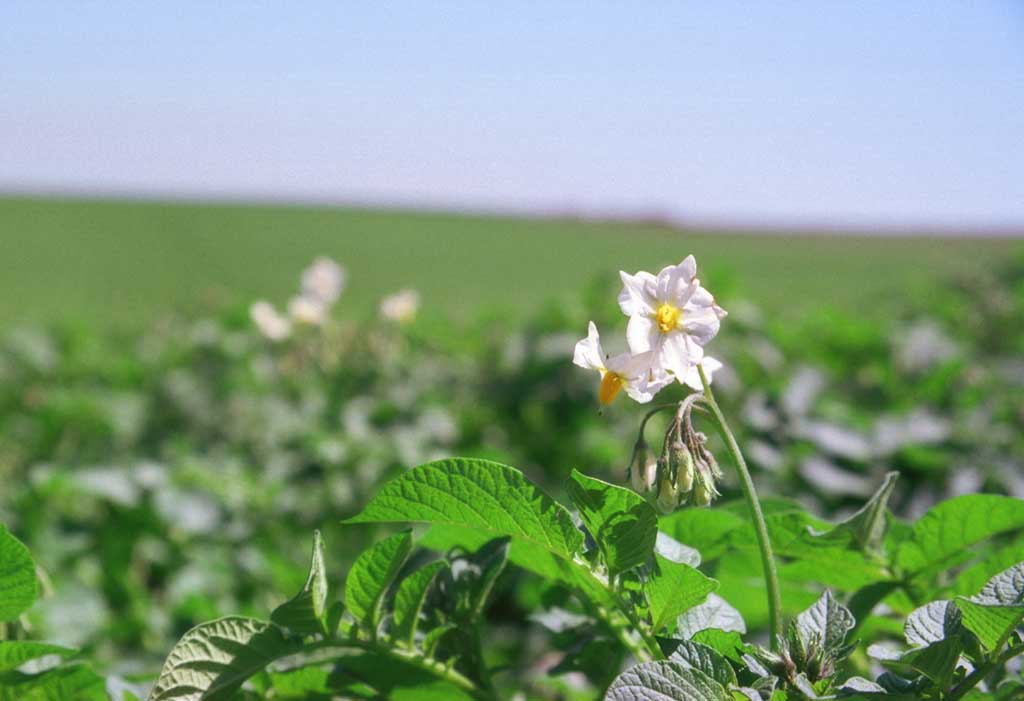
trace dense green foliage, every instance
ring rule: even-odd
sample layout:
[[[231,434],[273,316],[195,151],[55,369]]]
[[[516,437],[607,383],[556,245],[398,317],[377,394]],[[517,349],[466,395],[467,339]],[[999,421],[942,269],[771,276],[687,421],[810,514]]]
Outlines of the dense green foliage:
[[[619,403],[598,414],[593,379],[569,365],[572,344],[587,327],[581,304],[551,306],[514,325],[502,317],[446,324],[338,321],[274,344],[256,334],[244,308],[229,306],[204,317],[155,319],[140,336],[72,327],[8,331],[0,343],[0,519],[18,539],[0,530],[0,699],[142,698],[157,678],[153,698],[225,698],[242,687],[252,698],[508,698],[517,690],[532,698],[647,698],[635,690],[660,685],[716,698],[855,693],[960,698],[973,668],[1002,699],[1019,693],[1019,667],[1003,665],[1020,643],[1023,503],[1024,287],[1021,266],[935,287],[925,307],[911,302],[887,321],[822,313],[785,325],[736,299],[713,353],[728,364],[714,384],[754,470],[779,564],[787,628],[785,648],[768,653],[764,594],[753,531],[729,468],[722,502],[661,517],[623,484],[643,408]],[[616,314],[605,284],[596,283],[585,304],[598,321]],[[663,426],[656,416],[647,433],[652,443]]]

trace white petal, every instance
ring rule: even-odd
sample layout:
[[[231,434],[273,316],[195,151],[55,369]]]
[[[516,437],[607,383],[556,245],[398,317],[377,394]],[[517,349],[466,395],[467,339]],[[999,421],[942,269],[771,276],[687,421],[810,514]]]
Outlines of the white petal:
[[[652,295],[656,282],[654,276],[645,271],[640,271],[634,275],[630,275],[620,270],[620,278],[623,284],[623,288],[618,297],[618,301],[620,308],[625,315],[629,316],[653,314],[656,302]]]
[[[631,352],[635,354],[646,352],[654,349],[658,341],[659,333],[656,323],[650,316],[635,315],[630,317],[627,327],[627,342]]]
[[[686,334],[692,337],[695,342],[700,345],[705,345],[717,335],[720,327],[719,316],[710,308],[705,307],[692,310],[686,310],[682,317],[681,325]]]
[[[605,360],[597,328],[593,321],[590,321],[588,327],[588,336],[577,342],[574,351],[573,363],[580,367],[602,371],[605,369]]]
[[[671,372],[678,378],[685,378],[686,374],[694,363],[699,362],[703,355],[702,349],[697,345],[690,342],[686,334],[675,332],[662,336],[659,346],[659,352],[655,366]]]
[[[698,280],[687,302],[687,306],[702,307],[711,307],[714,303],[714,298],[704,287],[700,286],[699,281]]]
[[[630,381],[638,380],[649,374],[655,355],[654,351],[648,351],[639,354],[623,353],[608,359],[606,365],[609,370],[618,374]]]
[[[696,275],[696,263],[695,258],[691,253],[677,266],[680,276],[688,282],[692,280]]]

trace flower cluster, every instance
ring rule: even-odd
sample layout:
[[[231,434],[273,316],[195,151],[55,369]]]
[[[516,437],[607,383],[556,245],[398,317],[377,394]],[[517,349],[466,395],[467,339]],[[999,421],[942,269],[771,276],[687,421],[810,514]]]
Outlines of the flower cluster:
[[[645,271],[631,275],[620,271],[623,288],[618,297],[620,309],[629,319],[627,327],[628,352],[610,358],[603,350],[595,323],[590,322],[587,337],[576,344],[573,363],[600,373],[599,402],[609,405],[622,390],[639,403],[647,403],[663,388],[677,380],[699,391],[701,384],[697,366],[702,365],[707,375],[722,366],[718,361],[704,355],[704,346],[719,332],[720,320],[727,315],[696,277],[696,261],[690,254],[679,265],[665,267],[657,276]]]
[[[270,302],[263,300],[255,302],[250,308],[250,317],[264,336],[272,341],[279,341],[288,337],[292,331],[293,324],[301,324],[319,326],[325,322],[331,308],[340,296],[345,284],[345,271],[338,263],[326,257],[319,257],[302,273],[300,293],[292,297],[288,304],[288,316],[280,314]]]

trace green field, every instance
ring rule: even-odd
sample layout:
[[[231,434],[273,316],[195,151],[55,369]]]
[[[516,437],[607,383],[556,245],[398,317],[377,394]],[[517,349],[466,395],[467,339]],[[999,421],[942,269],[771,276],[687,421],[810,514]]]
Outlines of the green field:
[[[616,269],[654,268],[693,252],[717,290],[733,287],[768,309],[795,316],[825,305],[872,316],[892,308],[893,301],[925,289],[927,281],[953,274],[971,274],[1022,248],[1020,241],[1005,240],[800,236],[722,232],[687,232],[651,225],[376,211],[324,207],[195,204],[10,198],[0,199],[0,325],[69,320],[131,325],[168,309],[190,309],[209,302],[242,303],[261,296],[282,303],[294,290],[299,272],[316,255],[329,255],[348,267],[350,283],[339,310],[343,314],[368,314],[382,295],[406,286],[420,290],[426,310],[462,315],[495,305],[516,317],[544,301],[577,299],[579,290],[599,274],[613,275]]]

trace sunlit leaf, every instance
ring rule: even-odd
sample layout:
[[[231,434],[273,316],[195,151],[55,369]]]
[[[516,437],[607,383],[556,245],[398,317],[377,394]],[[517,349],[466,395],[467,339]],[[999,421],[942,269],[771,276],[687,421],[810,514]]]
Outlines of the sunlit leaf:
[[[345,606],[365,630],[375,635],[380,620],[383,597],[393,582],[411,552],[412,546],[411,531],[404,531],[393,535],[365,550],[354,562],[345,580]]]
[[[32,605],[36,598],[37,584],[34,562],[27,548],[0,523],[0,622],[15,620]]]
[[[274,610],[271,616],[271,622],[298,633],[305,634],[326,633],[324,617],[327,593],[327,583],[324,560],[323,544],[320,532],[315,531],[314,540],[309,573],[305,584],[297,595]]]

